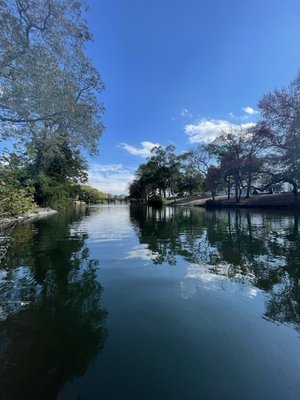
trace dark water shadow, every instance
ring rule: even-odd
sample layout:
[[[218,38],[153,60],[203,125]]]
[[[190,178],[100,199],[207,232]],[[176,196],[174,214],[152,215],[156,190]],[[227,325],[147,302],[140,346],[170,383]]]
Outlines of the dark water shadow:
[[[86,245],[87,234],[73,229],[72,224],[82,218],[83,214],[89,213],[88,209],[82,210],[76,209],[41,221],[19,225],[13,233],[12,240],[0,278],[0,391],[2,400],[56,399],[63,386],[73,378],[83,375],[103,348],[107,334],[105,326],[107,312],[101,305],[102,288],[97,278],[98,261],[89,257],[89,250]]]

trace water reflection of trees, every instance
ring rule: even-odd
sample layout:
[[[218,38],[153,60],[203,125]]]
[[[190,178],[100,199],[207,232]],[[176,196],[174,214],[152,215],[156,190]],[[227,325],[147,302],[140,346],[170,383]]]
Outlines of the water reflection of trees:
[[[70,213],[32,224],[24,224],[14,232],[13,243],[7,255],[7,261],[2,272],[2,279],[0,283],[1,311],[0,334],[0,381],[1,399],[55,399],[60,390],[67,381],[83,374],[103,346],[106,337],[105,326],[106,312],[100,305],[101,287],[96,278],[98,265],[97,261],[89,258],[89,252],[85,242],[88,236],[70,228],[70,224],[80,217]]]
[[[267,294],[265,317],[284,323],[294,323],[300,331],[300,244],[298,215],[236,210],[226,210],[206,211],[199,209],[187,209],[177,208],[154,211],[150,209],[133,207],[131,211],[131,218],[136,227],[141,243],[148,245],[149,250],[155,254],[156,263],[166,262],[175,266],[177,256],[181,256],[190,263],[204,267],[209,272],[250,283],[260,289],[264,290]]]

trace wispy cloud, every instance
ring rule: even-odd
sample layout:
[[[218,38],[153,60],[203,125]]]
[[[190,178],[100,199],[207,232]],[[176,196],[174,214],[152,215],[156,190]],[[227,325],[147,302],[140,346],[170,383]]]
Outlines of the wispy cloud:
[[[251,120],[251,119],[259,114],[259,111],[258,111],[253,108],[249,106],[242,108],[243,114],[241,115],[237,115],[232,112],[229,113],[230,120],[231,119],[236,121],[240,121]]]
[[[142,141],[141,143],[141,147],[136,147],[126,143],[121,143],[120,146],[131,154],[137,156],[144,158],[150,157],[152,148],[156,146],[160,146],[160,144],[151,142],[149,141]]]
[[[229,115],[230,119],[233,120],[241,122],[242,121],[249,120],[250,116],[251,115],[246,114],[240,115],[236,115],[232,112],[230,112]]]
[[[259,114],[259,112],[251,107],[249,106],[243,108],[242,109],[246,114],[253,115]]]
[[[202,142],[207,143],[211,142],[219,135],[229,130],[238,126],[242,128],[249,128],[255,125],[254,123],[246,123],[238,125],[230,122],[226,120],[206,119],[202,119],[198,122],[193,124],[187,124],[184,129],[186,134],[188,135],[189,141],[191,143],[198,143]]]
[[[94,163],[90,165],[88,176],[88,183],[92,186],[103,192],[107,193],[116,194],[124,194],[128,193],[128,188],[129,184],[134,178],[134,172],[135,168],[126,167],[122,164],[100,164]]]
[[[180,116],[183,117],[188,118],[192,118],[193,116],[191,112],[186,108],[183,108],[180,113]]]

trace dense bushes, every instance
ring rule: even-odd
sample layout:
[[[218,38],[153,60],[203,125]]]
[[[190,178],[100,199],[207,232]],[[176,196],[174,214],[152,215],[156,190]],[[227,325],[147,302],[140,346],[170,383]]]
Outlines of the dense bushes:
[[[76,200],[82,201],[86,203],[87,204],[95,204],[103,201],[106,196],[106,195],[95,188],[92,187],[87,185],[77,185],[75,189],[76,196]]]
[[[157,195],[152,195],[148,200],[147,204],[152,207],[155,208],[159,208],[163,207],[164,203],[163,198],[161,196]]]
[[[11,185],[0,185],[0,217],[17,216],[23,214],[31,209],[35,206],[33,195],[33,188],[28,188],[22,189],[14,187]]]

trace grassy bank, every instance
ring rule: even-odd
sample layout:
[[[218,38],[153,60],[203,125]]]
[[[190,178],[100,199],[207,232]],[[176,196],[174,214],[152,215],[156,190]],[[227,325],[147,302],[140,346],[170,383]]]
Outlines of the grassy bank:
[[[205,204],[206,207],[214,208],[223,207],[234,207],[257,208],[265,208],[287,209],[300,208],[300,199],[295,197],[293,194],[266,194],[262,195],[252,196],[248,199],[242,198],[239,203],[236,203],[235,199],[219,199],[214,202],[211,201]]]
[[[209,208],[220,208],[224,207],[234,208],[238,207],[253,208],[266,208],[293,209],[295,208],[300,209],[300,195],[297,200],[293,194],[287,193],[289,194],[274,194],[252,195],[249,199],[241,198],[240,202],[236,203],[235,199],[233,198],[229,200],[224,197],[217,197],[215,202],[210,201],[213,199],[207,197],[203,197],[191,196],[174,200],[168,202],[168,205],[190,206],[205,207],[208,200],[209,200]]]

